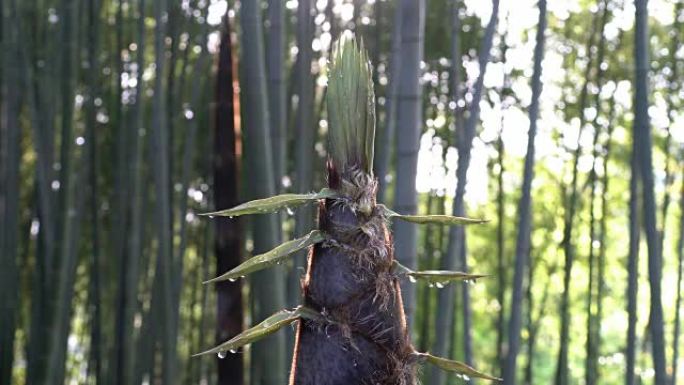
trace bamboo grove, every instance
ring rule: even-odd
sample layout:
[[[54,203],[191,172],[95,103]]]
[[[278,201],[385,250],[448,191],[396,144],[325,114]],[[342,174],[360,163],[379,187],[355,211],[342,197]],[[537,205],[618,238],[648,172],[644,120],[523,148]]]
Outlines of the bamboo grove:
[[[681,385],[681,297],[684,268],[684,2],[680,0],[429,0],[2,0],[0,8],[0,385],[11,384],[410,384],[449,385],[469,383]]]

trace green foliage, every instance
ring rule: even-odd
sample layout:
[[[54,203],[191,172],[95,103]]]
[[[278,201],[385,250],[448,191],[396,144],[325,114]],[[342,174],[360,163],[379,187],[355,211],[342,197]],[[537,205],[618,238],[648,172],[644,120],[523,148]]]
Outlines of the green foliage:
[[[462,272],[441,270],[426,270],[416,271],[412,270],[396,261],[393,262],[396,271],[400,274],[410,277],[409,279],[416,280],[416,279],[429,282],[432,287],[434,285],[441,289],[446,284],[450,282],[460,281],[473,282],[480,278],[486,277],[488,275],[476,274],[471,274]]]
[[[238,278],[246,275],[269,267],[280,263],[296,252],[305,249],[314,244],[322,242],[326,239],[325,234],[319,230],[314,230],[303,237],[286,242],[265,253],[255,256],[226,273],[203,283],[210,283],[223,281],[227,280],[234,281]]]
[[[328,75],[329,80],[326,100],[329,124],[329,149],[332,160],[338,170],[342,171],[347,166],[359,166],[364,171],[372,175],[375,132],[375,98],[372,77],[372,68],[362,42],[358,45],[351,32],[345,31],[336,46],[333,53],[333,62]]]
[[[489,221],[485,219],[477,219],[453,216],[449,215],[401,215],[384,206],[382,206],[386,212],[386,215],[390,218],[394,218],[413,223],[420,224],[436,224],[452,226],[457,225],[484,224]]]
[[[333,198],[337,196],[336,192],[327,188],[325,188],[316,193],[302,194],[284,194],[266,198],[250,201],[230,209],[202,214],[209,217],[220,216],[235,217],[250,214],[262,214],[275,212],[284,209],[293,208],[308,203],[327,198]]]
[[[219,357],[224,356],[225,352],[235,353],[237,349],[272,334],[285,327],[302,318],[317,320],[322,318],[317,311],[301,306],[300,306],[292,310],[282,310],[272,315],[253,327],[246,330],[227,341],[213,348],[194,355],[199,356],[209,354],[219,354]]]
[[[478,378],[496,381],[501,381],[501,378],[494,377],[479,371],[462,362],[450,360],[432,355],[428,353],[415,353],[419,358],[446,371],[457,373],[462,378],[467,381],[471,378]]]

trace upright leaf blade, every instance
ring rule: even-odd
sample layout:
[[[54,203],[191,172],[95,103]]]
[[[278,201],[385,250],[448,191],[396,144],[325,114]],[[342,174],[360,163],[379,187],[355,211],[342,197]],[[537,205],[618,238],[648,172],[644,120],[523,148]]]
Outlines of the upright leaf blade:
[[[298,251],[325,240],[325,234],[319,230],[314,230],[303,237],[286,242],[267,252],[253,257],[226,273],[203,283],[209,283],[236,279],[256,271],[262,270],[280,262],[288,257],[292,254]]]
[[[302,318],[311,319],[317,319],[321,317],[316,311],[303,306],[299,306],[293,310],[282,310],[270,316],[260,323],[246,330],[227,341],[209,350],[193,355],[196,356],[226,352],[227,351],[234,351],[241,347],[263,338],[278,331],[282,328]]]
[[[328,76],[329,80],[326,98],[329,126],[330,156],[333,163],[338,170],[342,170],[348,165],[360,165],[363,171],[372,175],[375,131],[375,100],[372,76],[372,68],[362,41],[358,43],[352,33],[348,30],[343,32],[338,43],[334,47]]]
[[[225,216],[232,217],[250,214],[262,214],[275,212],[282,209],[296,207],[311,202],[327,198],[334,198],[338,196],[334,190],[325,188],[318,192],[306,194],[284,194],[262,199],[250,201],[229,209],[202,214],[210,217],[217,216]]]
[[[445,358],[434,356],[428,353],[415,353],[418,357],[443,370],[456,373],[466,380],[470,378],[480,378],[495,381],[502,381],[502,379],[484,373],[477,370],[462,362],[451,360]]]

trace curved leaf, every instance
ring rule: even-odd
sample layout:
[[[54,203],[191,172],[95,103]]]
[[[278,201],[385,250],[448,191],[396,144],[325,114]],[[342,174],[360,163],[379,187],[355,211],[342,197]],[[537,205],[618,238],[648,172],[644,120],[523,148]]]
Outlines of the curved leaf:
[[[325,188],[318,192],[306,194],[284,194],[262,199],[250,201],[229,209],[213,212],[201,214],[211,217],[218,216],[225,216],[232,217],[250,214],[261,214],[275,212],[282,209],[296,207],[304,204],[322,199],[338,197],[338,194],[333,190]]]
[[[253,272],[264,269],[281,262],[293,253],[306,248],[314,244],[322,242],[326,239],[325,234],[319,230],[314,230],[303,237],[286,242],[265,253],[253,257],[226,273],[203,283],[209,283],[229,280],[233,281],[240,277],[244,276]]]
[[[490,220],[483,219],[460,217],[445,215],[402,215],[386,207],[384,207],[387,217],[392,218],[396,218],[405,221],[420,224],[427,224],[456,225],[461,225],[480,224],[488,222]]]
[[[246,330],[227,341],[209,350],[193,355],[196,356],[219,353],[220,354],[228,351],[235,352],[238,348],[242,347],[276,332],[282,328],[296,321],[301,318],[312,319],[317,319],[321,318],[320,314],[313,310],[304,306],[300,306],[292,310],[282,310],[270,316],[260,323]]]
[[[412,270],[395,260],[394,259],[393,263],[396,270],[402,274],[407,275],[412,281],[418,279],[427,281],[440,287],[452,281],[460,281],[473,282],[480,278],[486,277],[488,275],[477,274],[473,274],[455,271],[439,270],[432,270],[416,271]]]
[[[496,381],[502,381],[502,379],[486,374],[475,369],[464,363],[447,359],[440,357],[434,356],[428,353],[420,353],[416,352],[415,354],[420,358],[438,367],[443,370],[457,373],[459,375],[466,380],[470,378],[479,378]]]

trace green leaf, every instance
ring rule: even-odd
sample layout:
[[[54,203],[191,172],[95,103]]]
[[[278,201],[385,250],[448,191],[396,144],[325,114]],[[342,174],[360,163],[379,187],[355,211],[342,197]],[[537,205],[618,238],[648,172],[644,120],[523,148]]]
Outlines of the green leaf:
[[[328,73],[328,86],[326,94],[326,101],[328,116],[328,136],[330,144],[328,147],[333,164],[340,172],[346,165],[359,165],[367,174],[372,174],[376,119],[375,114],[375,99],[372,72],[372,68],[362,41],[358,42],[351,32],[347,30],[342,33],[334,46]]]
[[[404,221],[420,224],[431,224],[454,225],[458,225],[481,224],[489,221],[485,219],[479,219],[460,217],[445,215],[404,215],[396,214],[389,217],[395,217]]]
[[[267,268],[282,261],[287,258],[293,253],[325,240],[326,238],[325,234],[319,230],[314,230],[303,237],[286,242],[265,253],[253,257],[226,273],[203,283],[209,283],[229,280],[233,281],[240,277],[244,276],[253,272]]]
[[[443,370],[458,373],[456,374],[465,380],[472,378],[479,378],[496,381],[502,381],[502,379],[488,375],[477,370],[464,363],[447,359],[440,357],[434,356],[428,353],[420,353],[416,352],[415,354],[420,358],[438,367]]]
[[[488,275],[477,274],[473,274],[455,271],[441,270],[433,270],[415,271],[403,265],[396,260],[393,261],[394,269],[401,274],[408,276],[411,281],[415,281],[417,279],[424,280],[430,282],[430,285],[435,285],[440,288],[452,281],[465,281],[473,282],[480,278],[486,277]]]
[[[250,214],[258,214],[271,213],[286,208],[291,208],[322,199],[338,197],[338,194],[333,190],[324,187],[320,192],[305,194],[284,194],[262,199],[250,201],[229,209],[208,213],[202,214],[210,217],[219,216],[225,216],[232,217]]]
[[[282,310],[272,315],[257,325],[251,328],[246,330],[227,341],[209,350],[193,355],[197,356],[216,353],[235,352],[238,348],[242,347],[276,332],[282,328],[291,324],[301,318],[310,319],[321,319],[322,315],[311,309],[303,306],[299,306],[293,310]]]
[[[427,224],[456,225],[461,225],[480,224],[488,222],[488,220],[484,219],[469,218],[446,215],[402,215],[386,207],[384,207],[387,217],[392,218],[396,218],[405,221],[420,224]]]

